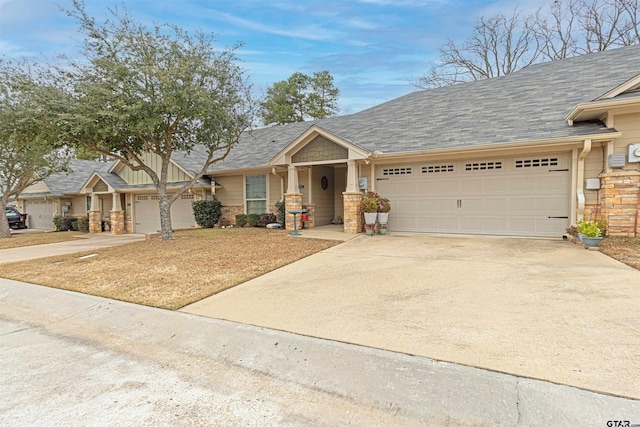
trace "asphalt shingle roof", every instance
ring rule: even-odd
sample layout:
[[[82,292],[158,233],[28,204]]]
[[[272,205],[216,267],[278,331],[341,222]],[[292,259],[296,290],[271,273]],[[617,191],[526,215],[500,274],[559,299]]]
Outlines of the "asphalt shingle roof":
[[[226,159],[213,165],[210,170],[228,170],[267,166],[269,160],[314,124],[370,152],[377,150],[387,153],[451,148],[572,137],[613,131],[602,128],[602,123],[586,122],[569,126],[563,119],[575,105],[591,101],[640,73],[640,44],[568,59],[534,65],[509,75],[496,78],[415,92],[352,115],[332,117],[327,119],[262,128],[243,135],[239,144]],[[198,161],[199,147],[190,156],[173,158],[186,169],[192,170],[203,163]]]
[[[60,195],[79,192],[80,188],[93,173],[97,172],[104,176],[109,175],[108,171],[114,162],[104,162],[81,160],[74,159],[70,161],[70,173],[60,173],[54,174],[45,179],[45,183],[51,191],[51,195]]]

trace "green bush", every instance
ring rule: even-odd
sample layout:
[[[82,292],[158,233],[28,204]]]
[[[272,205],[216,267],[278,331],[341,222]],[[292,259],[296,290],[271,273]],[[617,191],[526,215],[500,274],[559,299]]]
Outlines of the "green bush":
[[[266,227],[268,224],[277,222],[277,219],[276,214],[270,213],[266,213],[261,215],[258,221],[257,226],[262,227]]]
[[[259,214],[248,214],[247,217],[247,221],[251,227],[257,227],[258,223],[259,220],[261,215]]]
[[[59,231],[68,231],[74,229],[73,227],[73,223],[77,221],[77,217],[71,216],[66,216],[64,217],[60,217],[59,220]]]
[[[583,221],[578,224],[577,229],[578,232],[587,237],[599,237],[602,235],[602,231],[598,227],[597,223],[593,221]]]
[[[195,220],[198,225],[203,228],[213,228],[219,221],[222,215],[222,209],[221,211],[222,203],[218,200],[215,199],[211,200],[207,200],[193,201],[192,206]]]
[[[55,231],[57,232],[62,231],[61,228],[61,219],[62,217],[58,215],[55,215],[53,218],[53,222],[55,227]]]
[[[79,229],[78,219],[75,219],[77,220],[71,222],[71,229],[74,231],[78,231]]]
[[[89,222],[88,217],[84,216],[86,217],[78,217],[77,226],[79,231],[84,232],[86,232],[85,233],[89,231]]]
[[[243,227],[247,222],[247,215],[245,214],[237,214],[236,216],[235,214],[236,223],[236,227]]]
[[[281,200],[275,203],[276,213],[276,222],[281,223],[279,224],[283,225],[285,221],[285,204],[283,200]]]

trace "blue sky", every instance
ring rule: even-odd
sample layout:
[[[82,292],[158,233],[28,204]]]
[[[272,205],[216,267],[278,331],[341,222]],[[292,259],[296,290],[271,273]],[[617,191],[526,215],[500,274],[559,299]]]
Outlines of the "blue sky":
[[[416,90],[410,83],[427,71],[437,58],[440,46],[449,38],[461,41],[469,35],[477,18],[500,12],[508,14],[517,6],[522,10],[529,11],[549,2],[542,0],[530,0],[525,3],[505,0],[353,0],[347,1],[315,0],[311,1],[299,0],[127,0],[123,1],[101,0],[86,0],[88,13],[97,18],[103,17],[107,7],[124,4],[135,18],[146,24],[171,23],[189,30],[198,29],[215,34],[218,47],[229,47],[240,41],[245,44],[238,52],[258,96],[264,95],[268,86],[298,71],[309,74],[327,69],[334,77],[336,85],[340,90],[340,114],[353,113]],[[0,0],[0,55],[15,57],[39,57],[56,53],[77,54],[81,42],[76,22],[61,12],[58,5],[69,8],[71,0]]]

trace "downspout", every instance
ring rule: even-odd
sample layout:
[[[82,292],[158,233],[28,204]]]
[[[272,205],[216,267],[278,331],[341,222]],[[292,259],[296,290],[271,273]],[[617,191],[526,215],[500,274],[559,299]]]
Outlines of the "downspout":
[[[576,192],[577,196],[577,222],[581,222],[584,218],[585,201],[584,186],[584,163],[585,159],[591,151],[591,140],[587,138],[584,142],[583,148],[578,157],[577,172]]]
[[[273,175],[279,178],[280,178],[280,196],[281,196],[280,200],[283,201],[284,199],[284,177],[280,175],[276,172],[276,168],[274,167],[271,172],[272,172]]]

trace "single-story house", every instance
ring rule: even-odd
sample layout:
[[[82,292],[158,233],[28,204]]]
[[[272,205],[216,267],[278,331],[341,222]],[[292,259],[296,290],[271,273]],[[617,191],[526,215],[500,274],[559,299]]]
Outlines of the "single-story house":
[[[310,227],[339,222],[349,234],[362,231],[359,203],[364,190],[375,191],[391,200],[390,229],[399,231],[557,237],[582,218],[607,220],[611,235],[635,235],[640,229],[638,214],[640,202],[640,46],[631,46],[532,66],[506,76],[435,89],[418,91],[355,114],[264,128],[247,132],[225,160],[215,164],[197,186],[174,205],[172,215],[174,228],[194,227],[190,201],[214,196],[223,202],[225,215],[232,222],[236,213],[259,213],[274,211],[276,201],[284,199],[287,209],[308,208]],[[160,228],[156,196],[148,176],[115,162],[76,179],[76,185],[61,193],[53,182],[61,178],[52,177],[19,196],[24,212],[34,215],[37,204],[53,200],[48,214],[57,213],[69,202],[69,214],[86,213],[87,208],[115,218],[117,232],[150,232]],[[170,180],[176,183],[185,182],[202,163],[198,148],[189,154],[175,154]]]

